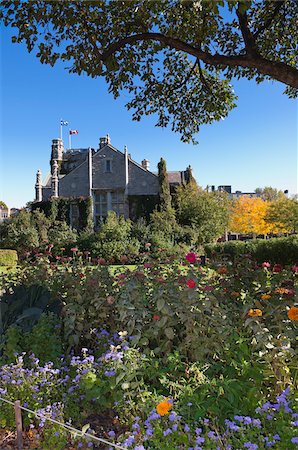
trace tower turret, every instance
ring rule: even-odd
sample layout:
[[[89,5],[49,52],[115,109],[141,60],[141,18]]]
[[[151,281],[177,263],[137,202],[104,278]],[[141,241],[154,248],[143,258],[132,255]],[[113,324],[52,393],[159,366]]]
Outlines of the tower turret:
[[[52,142],[51,159],[50,163],[51,167],[51,174],[53,174],[53,164],[54,160],[58,161],[62,161],[63,159],[64,148],[63,141],[62,139],[53,139]]]

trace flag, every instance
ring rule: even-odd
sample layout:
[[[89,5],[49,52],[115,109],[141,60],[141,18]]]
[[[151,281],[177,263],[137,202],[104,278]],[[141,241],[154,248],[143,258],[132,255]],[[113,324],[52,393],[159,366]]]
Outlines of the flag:
[[[60,124],[62,125],[60,126],[67,126],[68,125],[68,121],[61,120]]]
[[[69,134],[71,135],[76,134],[78,134],[78,130],[69,130]]]

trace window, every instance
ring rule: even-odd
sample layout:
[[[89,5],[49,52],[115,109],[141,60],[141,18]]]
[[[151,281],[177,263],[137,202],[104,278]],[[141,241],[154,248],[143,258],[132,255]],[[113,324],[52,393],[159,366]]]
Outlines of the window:
[[[111,192],[111,202],[112,210],[116,212],[117,214],[122,215],[124,214],[124,192],[122,191],[113,191],[115,192]]]
[[[111,162],[112,164],[111,160],[106,160],[105,163],[105,172],[110,173],[112,172],[112,166]]]
[[[99,193],[95,194],[95,215],[101,217],[106,217],[108,208],[107,207],[107,193],[105,192],[103,193]]]
[[[108,211],[113,211],[120,215],[124,215],[124,191],[111,191],[113,192],[107,191],[109,192],[95,192],[94,197],[94,204],[96,220],[96,223],[103,218],[107,216]]]
[[[78,229],[79,227],[79,211],[78,204],[71,204],[70,207],[70,224],[72,228]]]

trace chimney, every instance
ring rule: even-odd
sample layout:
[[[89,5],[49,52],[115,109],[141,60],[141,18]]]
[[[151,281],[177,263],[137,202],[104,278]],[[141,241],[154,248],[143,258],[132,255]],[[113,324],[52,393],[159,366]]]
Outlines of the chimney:
[[[150,163],[149,160],[145,159],[144,160],[143,159],[141,163],[142,167],[146,170],[149,170]]]
[[[37,171],[36,178],[35,190],[36,194],[35,201],[37,202],[41,202],[42,200],[42,177],[40,169]]]
[[[105,137],[100,137],[99,148],[100,149],[107,145],[111,143],[110,137],[108,133]]]
[[[52,197],[57,198],[58,196],[58,187],[59,183],[58,172],[58,164],[57,160],[54,160],[53,165],[53,173],[51,178],[52,196]]]

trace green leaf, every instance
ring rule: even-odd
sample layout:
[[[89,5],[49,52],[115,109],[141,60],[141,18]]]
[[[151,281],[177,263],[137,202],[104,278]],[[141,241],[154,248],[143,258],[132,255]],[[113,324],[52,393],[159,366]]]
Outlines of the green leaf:
[[[159,298],[156,305],[157,305],[157,309],[160,311],[162,310],[165,305],[165,301],[164,298]]]

